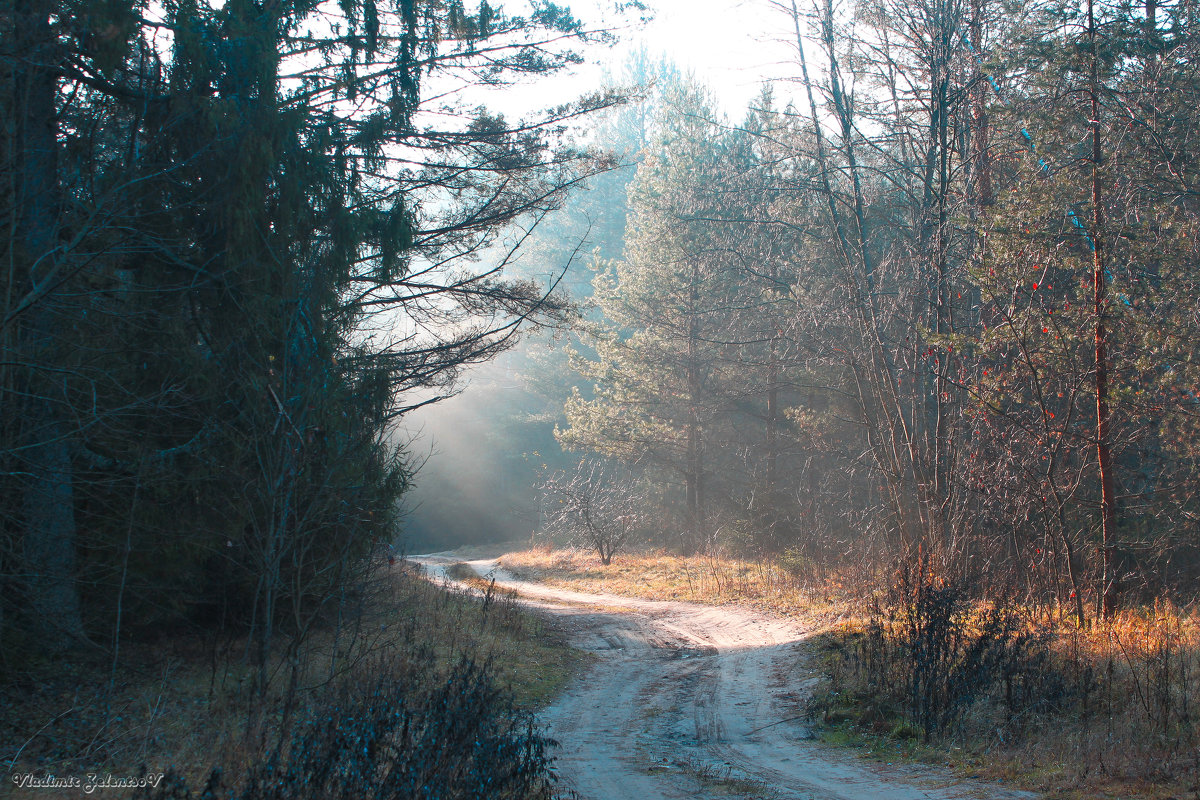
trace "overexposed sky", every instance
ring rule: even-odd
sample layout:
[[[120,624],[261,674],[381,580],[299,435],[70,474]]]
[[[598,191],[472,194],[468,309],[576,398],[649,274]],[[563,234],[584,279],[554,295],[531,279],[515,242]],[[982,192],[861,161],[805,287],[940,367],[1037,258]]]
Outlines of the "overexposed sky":
[[[751,100],[757,96],[765,79],[794,77],[797,73],[794,39],[790,21],[765,0],[645,0],[652,18],[648,23],[630,25],[631,19],[618,20],[607,12],[614,0],[559,0],[591,28],[625,24],[617,32],[622,41],[612,48],[597,48],[587,53],[588,63],[577,68],[569,75],[539,79],[527,86],[507,89],[488,95],[483,102],[493,108],[515,115],[568,100],[600,85],[605,67],[616,74],[631,52],[643,47],[651,57],[665,56],[712,88],[725,114],[736,123]],[[508,0],[504,7],[514,13],[523,13],[521,0]],[[791,89],[781,84],[776,91],[776,98],[785,99]]]
[[[763,80],[795,75],[794,56],[795,50],[788,34],[787,20],[763,0],[651,0],[654,18],[644,29],[630,32],[612,55],[617,58],[642,45],[652,54],[663,53],[712,87],[726,112],[736,119],[758,93]]]

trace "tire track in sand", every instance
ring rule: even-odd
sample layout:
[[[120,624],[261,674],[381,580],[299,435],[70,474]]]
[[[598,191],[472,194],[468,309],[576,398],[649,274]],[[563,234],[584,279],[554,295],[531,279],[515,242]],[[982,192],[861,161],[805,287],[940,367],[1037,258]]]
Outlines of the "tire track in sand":
[[[745,608],[644,600],[559,589],[516,579],[489,559],[468,562],[477,572],[520,594],[523,600],[556,616],[576,646],[598,657],[539,718],[559,745],[555,766],[564,784],[586,800],[668,800],[710,797],[797,800],[1024,800],[1035,795],[998,786],[959,780],[932,769],[876,765],[812,741],[806,726],[796,718],[811,681],[804,672],[806,630],[797,624]],[[445,577],[445,567],[461,559],[440,554],[414,557],[434,577]]]

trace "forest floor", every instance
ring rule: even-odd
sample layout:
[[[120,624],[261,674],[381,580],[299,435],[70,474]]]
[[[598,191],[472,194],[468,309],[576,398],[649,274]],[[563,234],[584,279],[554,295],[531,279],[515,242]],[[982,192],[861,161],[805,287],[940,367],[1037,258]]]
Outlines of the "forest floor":
[[[945,770],[898,762],[873,762],[815,740],[806,720],[806,699],[820,678],[808,638],[824,626],[816,617],[790,618],[735,603],[720,605],[632,596],[633,583],[621,583],[629,594],[573,589],[520,579],[489,557],[465,562],[480,577],[467,581],[480,591],[509,589],[556,620],[554,627],[595,659],[540,716],[550,735],[561,743],[556,762],[564,784],[587,800],[613,800],[704,797],[821,800],[962,800],[966,798],[1013,800],[1036,795],[998,785],[966,779]],[[434,577],[468,577],[459,553],[414,558]],[[656,581],[649,579],[641,582],[644,595]],[[509,555],[500,564],[521,559]]]

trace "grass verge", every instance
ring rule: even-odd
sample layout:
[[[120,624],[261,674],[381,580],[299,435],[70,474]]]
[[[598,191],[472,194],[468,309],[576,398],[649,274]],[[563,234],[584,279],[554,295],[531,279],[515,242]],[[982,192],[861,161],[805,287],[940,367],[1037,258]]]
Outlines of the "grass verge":
[[[271,664],[272,681],[264,697],[252,691],[253,674],[244,637],[167,631],[153,641],[123,642],[120,662],[114,667],[108,656],[83,654],[65,665],[29,664],[5,674],[0,690],[0,761],[13,773],[68,776],[95,773],[122,775],[174,771],[193,786],[201,786],[213,765],[221,765],[228,775],[243,775],[262,760],[264,752],[284,740],[289,723],[348,689],[367,691],[383,674],[417,688],[457,680],[476,686],[481,678],[461,665],[475,664],[486,670],[486,683],[497,688],[480,694],[521,711],[532,711],[549,701],[568,679],[581,657],[545,619],[499,594],[487,600],[428,582],[402,562],[390,568],[385,565],[371,586],[345,600],[341,614],[332,615],[291,654],[282,653]],[[37,790],[37,797],[84,797],[83,790]],[[4,791],[19,793],[6,777]]]
[[[910,631],[900,630],[893,620],[842,624],[813,638],[819,672],[825,675],[810,704],[828,742],[853,746],[886,760],[901,758],[945,764],[967,774],[1011,783],[1065,800],[1097,798],[1145,798],[1149,800],[1200,797],[1200,734],[1193,704],[1200,695],[1200,622],[1195,615],[1162,604],[1122,613],[1110,623],[1083,629],[1065,625],[1044,611],[1022,609],[1023,626],[1017,635],[1036,636],[1037,644],[1024,658],[974,669],[970,694],[947,722],[930,733],[915,710],[929,676],[917,676]],[[968,647],[979,647],[979,608],[967,614]],[[929,688],[949,694],[953,678],[946,677]]]
[[[499,682],[510,691],[519,707],[536,710],[547,705],[554,699],[574,673],[592,657],[588,653],[570,647],[550,616],[533,612],[518,602],[518,594],[482,577],[467,565],[461,562],[451,565],[447,570],[448,576],[476,590],[479,596],[470,596],[448,588],[447,592],[472,605],[476,617],[483,623],[492,619],[492,626],[482,625],[478,632],[476,645],[489,654]]]
[[[504,554],[499,560],[500,565],[518,577],[572,590],[664,601],[683,601],[710,604],[739,604],[816,625],[831,622],[841,617],[854,602],[844,582],[834,576],[817,583],[774,561],[741,559],[724,556],[679,556],[660,551],[618,553],[606,567],[594,553],[576,548],[552,549],[536,548]]]

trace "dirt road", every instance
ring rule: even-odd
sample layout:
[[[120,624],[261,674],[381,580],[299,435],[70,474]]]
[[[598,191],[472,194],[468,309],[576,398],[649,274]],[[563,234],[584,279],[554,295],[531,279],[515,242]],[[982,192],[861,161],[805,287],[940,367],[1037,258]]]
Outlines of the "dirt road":
[[[803,720],[801,703],[810,681],[802,667],[805,631],[796,625],[748,609],[638,600],[610,595],[586,594],[520,581],[487,560],[468,562],[475,570],[560,618],[576,646],[597,654],[597,660],[540,718],[560,744],[556,765],[564,783],[587,800],[673,800],[677,798],[767,798],[783,800],[1013,800],[1035,796],[994,786],[957,781],[929,770],[869,763],[812,741]],[[453,557],[439,555],[414,558],[433,576],[443,576]]]

